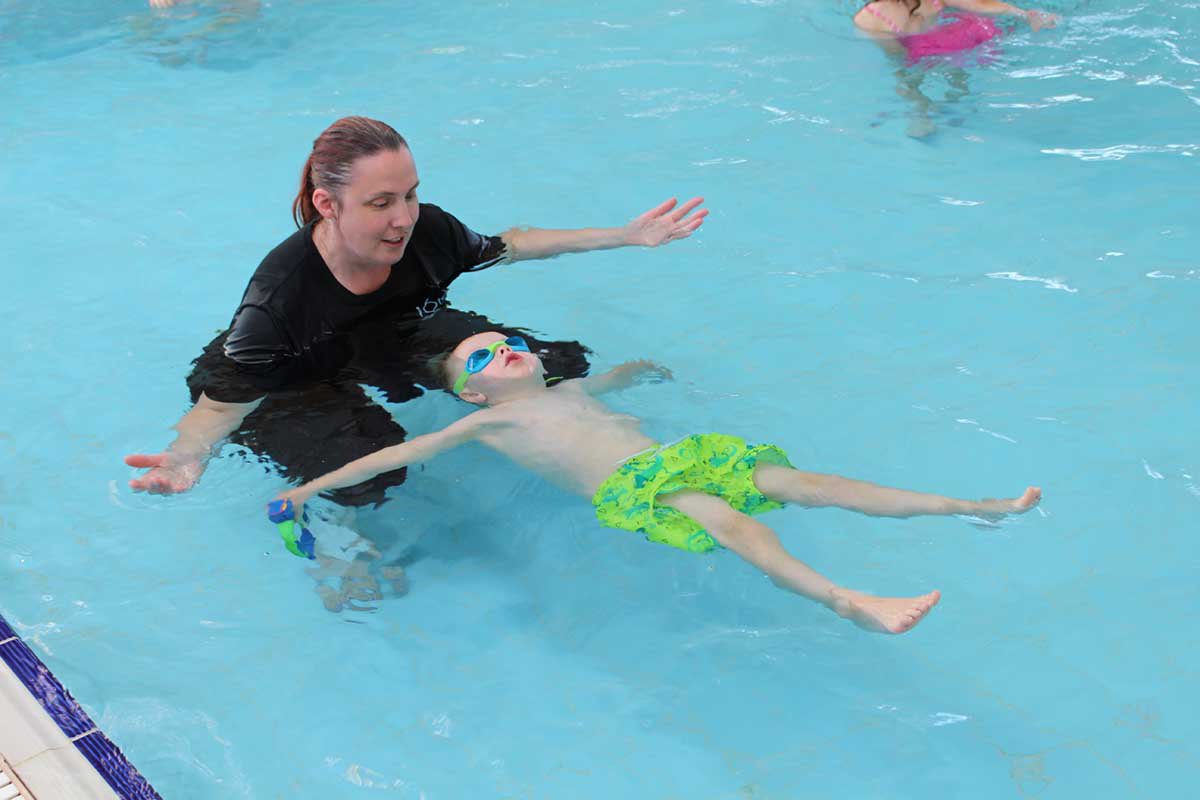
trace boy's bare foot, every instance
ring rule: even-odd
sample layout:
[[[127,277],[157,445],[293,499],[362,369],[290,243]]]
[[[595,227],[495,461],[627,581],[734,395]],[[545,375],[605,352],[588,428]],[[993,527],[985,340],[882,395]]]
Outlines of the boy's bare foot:
[[[319,585],[314,588],[316,592],[321,599],[326,610],[335,613],[341,612],[345,604],[342,596],[337,590],[332,587],[324,585]]]
[[[1019,514],[1027,512],[1039,504],[1042,496],[1041,488],[1036,487],[1028,487],[1020,497],[1011,499],[986,499],[970,504],[971,508],[966,513],[975,514],[990,519],[997,519],[1009,514]]]
[[[906,133],[909,137],[917,139],[925,139],[933,135],[936,131],[936,124],[933,120],[926,116],[917,116],[910,121],[906,129]]]
[[[381,601],[382,595],[378,581],[369,571],[372,557],[361,555],[349,562],[319,554],[317,565],[306,570],[318,583],[315,589],[326,609],[335,613],[345,610],[358,611],[374,611],[376,607],[358,604]],[[337,581],[338,589],[332,586],[326,581]]]
[[[830,607],[840,616],[850,620],[867,631],[897,634],[911,630],[940,600],[941,594],[937,590],[921,596],[908,598],[896,598],[880,597],[848,589],[836,588],[831,591],[832,602]]]

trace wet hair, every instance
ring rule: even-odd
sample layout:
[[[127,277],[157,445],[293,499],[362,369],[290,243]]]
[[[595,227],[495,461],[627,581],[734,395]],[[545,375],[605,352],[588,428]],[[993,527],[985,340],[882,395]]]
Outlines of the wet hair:
[[[429,370],[431,374],[437,376],[437,384],[444,390],[453,394],[453,388],[458,376],[457,371],[451,371],[454,364],[454,350],[448,350],[433,357],[429,360]]]
[[[352,116],[339,119],[322,132],[313,143],[313,148],[302,170],[299,191],[293,203],[293,217],[298,227],[303,227],[321,217],[313,203],[312,196],[315,189],[323,189],[338,197],[348,183],[353,166],[358,159],[371,156],[383,151],[407,149],[408,145],[404,138],[390,126],[380,121],[360,116]]]

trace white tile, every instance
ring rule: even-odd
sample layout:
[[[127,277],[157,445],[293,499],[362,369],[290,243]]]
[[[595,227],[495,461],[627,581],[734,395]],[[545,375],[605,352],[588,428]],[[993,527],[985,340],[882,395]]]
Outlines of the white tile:
[[[18,678],[4,662],[0,661],[0,751],[10,763],[16,766],[27,759],[52,748],[71,744],[67,738]]]
[[[64,748],[46,751],[18,765],[14,763],[14,769],[35,798],[54,800],[119,800],[118,796],[77,749],[71,743]]]

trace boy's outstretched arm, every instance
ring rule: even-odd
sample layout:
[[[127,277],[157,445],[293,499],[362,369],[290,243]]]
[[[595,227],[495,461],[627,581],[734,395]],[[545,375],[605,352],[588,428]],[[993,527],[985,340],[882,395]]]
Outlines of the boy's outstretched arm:
[[[581,379],[581,388],[589,394],[594,395],[627,388],[639,382],[639,378],[652,382],[662,382],[674,379],[670,370],[651,361],[642,359],[623,363],[606,372]]]
[[[377,475],[411,464],[430,460],[445,451],[476,438],[479,432],[486,424],[480,412],[475,412],[438,431],[418,436],[400,444],[384,448],[348,463],[342,467],[291,490],[281,493],[278,497],[292,500],[296,507],[296,515],[298,519],[303,505],[312,496],[323,491],[356,485]]]

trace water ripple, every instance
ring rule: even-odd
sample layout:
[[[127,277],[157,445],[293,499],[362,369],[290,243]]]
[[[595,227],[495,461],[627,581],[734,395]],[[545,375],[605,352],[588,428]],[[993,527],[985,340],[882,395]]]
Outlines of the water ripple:
[[[1046,148],[1041,150],[1042,153],[1053,155],[1065,155],[1074,157],[1084,161],[1119,161],[1131,155],[1154,154],[1172,154],[1190,157],[1195,155],[1200,145],[1191,144],[1142,145],[1130,144],[1123,144],[1100,148]]]

